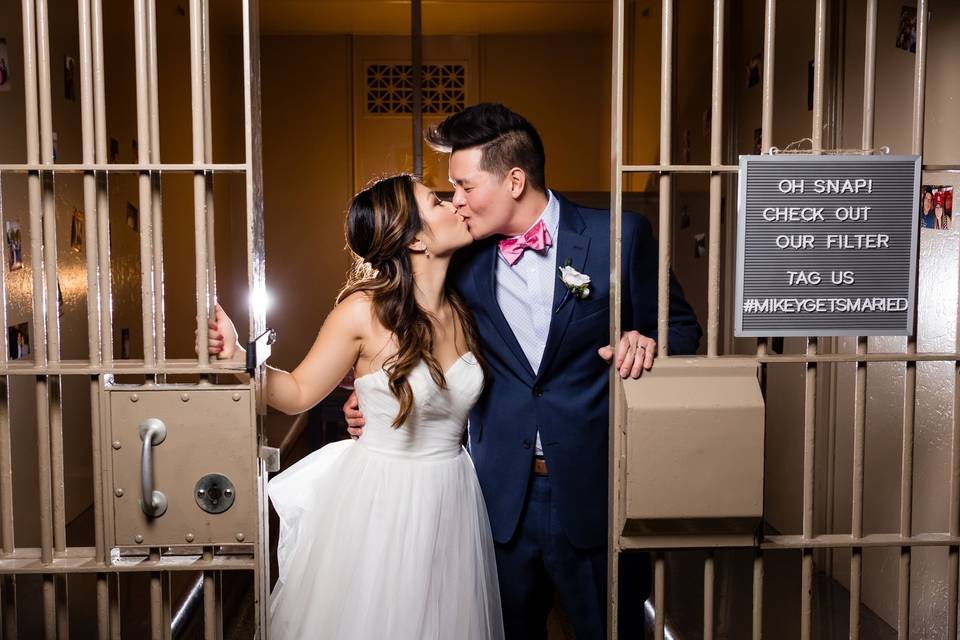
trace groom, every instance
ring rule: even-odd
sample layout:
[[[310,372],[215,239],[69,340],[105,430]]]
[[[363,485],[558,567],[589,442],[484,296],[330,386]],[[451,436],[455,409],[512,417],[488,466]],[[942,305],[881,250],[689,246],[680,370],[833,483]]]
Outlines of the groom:
[[[605,638],[607,589],[608,419],[608,363],[614,355],[608,343],[610,211],[582,208],[546,188],[544,147],[537,131],[525,118],[498,104],[478,104],[450,117],[429,131],[426,139],[435,148],[449,153],[449,176],[454,189],[453,201],[477,242],[458,254],[451,279],[475,317],[487,370],[486,389],[469,417],[469,445],[487,506],[495,543],[506,634],[512,640],[546,638],[546,619],[556,593],[580,640]],[[634,214],[623,214],[622,324],[627,330],[617,346],[616,365],[622,378],[636,377],[653,365],[657,335],[657,247],[645,218]],[[628,600],[621,612],[622,638],[641,634],[642,602],[650,588],[646,556],[631,556],[622,572]],[[670,344],[672,354],[695,354],[702,332],[675,279],[670,278]],[[359,436],[364,422],[353,397],[344,407],[352,436]]]

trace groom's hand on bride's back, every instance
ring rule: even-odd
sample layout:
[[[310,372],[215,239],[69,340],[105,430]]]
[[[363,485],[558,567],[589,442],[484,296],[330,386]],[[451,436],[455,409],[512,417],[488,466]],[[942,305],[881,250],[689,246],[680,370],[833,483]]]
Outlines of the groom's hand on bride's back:
[[[355,392],[352,392],[342,407],[346,421],[348,426],[347,430],[352,439],[357,439],[362,435],[365,422],[363,414],[360,410],[357,396]]]
[[[621,378],[639,378],[644,370],[650,370],[653,365],[657,347],[655,339],[644,336],[637,331],[629,331],[623,333],[617,349],[615,365]],[[608,345],[600,348],[597,355],[609,362],[613,357],[614,353],[612,347]]]

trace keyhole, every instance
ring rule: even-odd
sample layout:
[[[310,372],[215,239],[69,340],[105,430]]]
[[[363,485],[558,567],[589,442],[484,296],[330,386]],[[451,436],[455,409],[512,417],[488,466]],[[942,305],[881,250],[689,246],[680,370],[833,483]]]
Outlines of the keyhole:
[[[220,488],[216,485],[211,485],[207,490],[207,496],[210,503],[214,505],[217,505],[221,496]]]

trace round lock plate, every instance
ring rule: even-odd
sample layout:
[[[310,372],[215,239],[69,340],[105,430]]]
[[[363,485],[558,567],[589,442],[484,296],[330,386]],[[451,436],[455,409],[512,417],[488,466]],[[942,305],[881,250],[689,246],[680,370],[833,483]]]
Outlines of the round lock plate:
[[[231,507],[236,497],[236,492],[233,484],[226,476],[219,474],[209,474],[204,476],[196,483],[194,493],[197,504],[206,512],[214,514],[223,513]]]

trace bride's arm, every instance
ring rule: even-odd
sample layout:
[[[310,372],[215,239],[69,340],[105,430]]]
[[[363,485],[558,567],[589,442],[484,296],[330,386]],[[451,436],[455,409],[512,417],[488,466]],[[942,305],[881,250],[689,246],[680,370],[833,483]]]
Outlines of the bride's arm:
[[[359,357],[366,329],[370,324],[370,303],[362,294],[354,294],[337,305],[326,319],[313,345],[303,360],[291,373],[272,367],[267,367],[264,386],[267,404],[278,410],[291,415],[304,412],[323,400],[340,382]],[[236,333],[228,317],[218,307],[216,317],[216,329],[211,327],[208,349],[223,359],[244,357],[244,351],[237,342]]]

